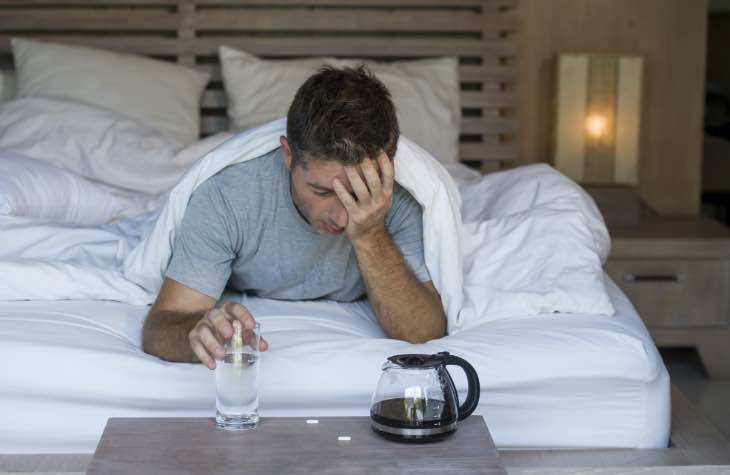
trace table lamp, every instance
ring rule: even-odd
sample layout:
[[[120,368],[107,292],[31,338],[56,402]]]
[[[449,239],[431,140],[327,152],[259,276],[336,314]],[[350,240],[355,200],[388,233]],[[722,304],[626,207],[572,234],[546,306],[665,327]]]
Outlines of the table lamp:
[[[556,72],[556,113],[553,163],[556,168],[583,186],[595,200],[608,224],[639,224],[641,207],[638,191],[638,162],[640,154],[640,135],[643,57],[606,54],[560,54],[557,59]]]
[[[605,54],[559,54],[557,61],[557,86],[556,97],[557,107],[554,161],[556,168],[581,184],[609,184],[638,185],[638,159],[640,152],[640,126],[643,58],[635,56],[624,56]]]

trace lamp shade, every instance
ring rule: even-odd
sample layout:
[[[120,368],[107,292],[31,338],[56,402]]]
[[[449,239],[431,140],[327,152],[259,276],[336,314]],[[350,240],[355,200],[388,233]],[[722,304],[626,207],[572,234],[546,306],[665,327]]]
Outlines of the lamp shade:
[[[638,163],[640,151],[640,128],[643,58],[636,56],[625,56],[602,54],[560,54],[557,60],[555,145],[553,158],[555,167],[579,183],[588,184],[609,184],[636,185],[638,181]]]

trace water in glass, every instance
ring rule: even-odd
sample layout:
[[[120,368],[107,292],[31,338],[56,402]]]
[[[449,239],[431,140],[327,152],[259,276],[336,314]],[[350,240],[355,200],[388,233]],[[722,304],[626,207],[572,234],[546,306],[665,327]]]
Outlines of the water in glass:
[[[259,357],[256,353],[243,353],[227,353],[223,359],[217,360],[215,372],[217,394],[216,401],[217,410],[216,421],[218,426],[227,429],[241,429],[254,428],[258,422],[258,381]],[[240,360],[236,362],[236,356],[240,356]]]

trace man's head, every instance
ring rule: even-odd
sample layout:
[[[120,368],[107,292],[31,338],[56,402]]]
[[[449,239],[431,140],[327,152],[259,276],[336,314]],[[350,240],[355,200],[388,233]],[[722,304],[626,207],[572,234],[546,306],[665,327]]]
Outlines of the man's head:
[[[351,187],[345,173],[345,166],[354,166],[359,170],[359,164],[366,159],[373,160],[383,153],[392,160],[396,152],[399,130],[394,106],[387,88],[363,66],[339,69],[324,66],[300,87],[288,111],[287,137],[281,137],[284,161],[292,176],[292,198],[300,213],[314,229],[323,234],[340,234],[347,223],[347,213],[333,189],[333,181],[337,176],[350,192]]]

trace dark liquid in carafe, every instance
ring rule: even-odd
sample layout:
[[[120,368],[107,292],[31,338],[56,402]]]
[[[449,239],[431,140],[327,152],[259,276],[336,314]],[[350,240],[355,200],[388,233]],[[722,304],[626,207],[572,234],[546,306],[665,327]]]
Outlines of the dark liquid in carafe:
[[[436,429],[456,422],[456,417],[452,410],[450,405],[441,400],[418,398],[394,398],[381,401],[373,405],[370,412],[371,418],[379,424],[399,429]],[[396,435],[380,432],[386,437],[404,440],[425,440],[442,438],[450,433],[445,433],[429,435]]]

